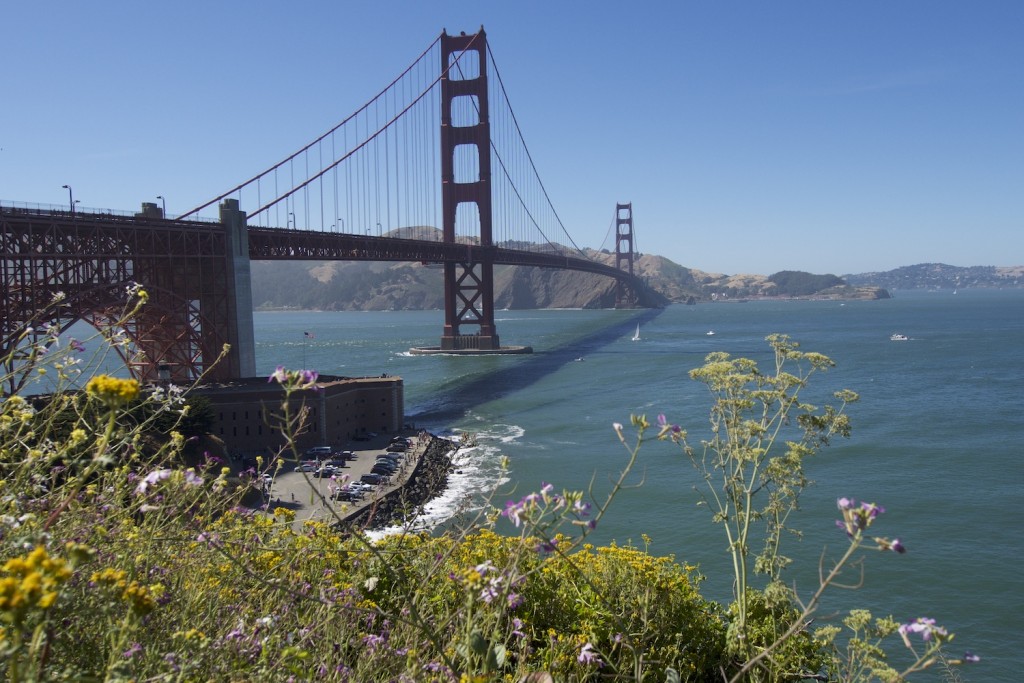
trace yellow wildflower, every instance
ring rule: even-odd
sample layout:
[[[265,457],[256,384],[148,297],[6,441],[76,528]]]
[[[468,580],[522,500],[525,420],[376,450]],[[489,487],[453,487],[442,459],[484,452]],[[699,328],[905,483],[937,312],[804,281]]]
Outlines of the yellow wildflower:
[[[58,596],[60,586],[68,580],[72,572],[63,559],[50,557],[44,547],[38,546],[25,556],[10,559],[3,565],[2,570],[5,576],[0,577],[0,613],[4,614],[5,620],[16,624],[21,622],[32,608],[45,610],[52,606]]]
[[[110,406],[122,405],[138,398],[140,391],[138,380],[117,378],[106,375],[97,375],[87,383],[86,390],[88,394],[95,396]]]

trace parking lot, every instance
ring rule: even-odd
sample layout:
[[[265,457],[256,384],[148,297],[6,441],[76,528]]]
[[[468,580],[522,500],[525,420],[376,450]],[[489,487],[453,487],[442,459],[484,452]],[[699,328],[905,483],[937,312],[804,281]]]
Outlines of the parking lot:
[[[331,475],[319,477],[317,471],[299,471],[299,467],[292,463],[285,465],[269,483],[268,501],[271,509],[279,506],[296,511],[295,526],[299,529],[306,520],[332,521],[335,514],[344,518],[373,503],[377,499],[403,485],[412,472],[428,441],[420,441],[416,434],[401,434],[412,442],[399,461],[399,467],[386,483],[381,483],[355,500],[334,500],[334,493],[349,482],[359,481],[362,476],[371,472],[378,457],[383,456],[394,435],[378,436],[367,442],[352,441],[343,448],[355,454],[355,458],[347,458],[344,465],[336,468]]]

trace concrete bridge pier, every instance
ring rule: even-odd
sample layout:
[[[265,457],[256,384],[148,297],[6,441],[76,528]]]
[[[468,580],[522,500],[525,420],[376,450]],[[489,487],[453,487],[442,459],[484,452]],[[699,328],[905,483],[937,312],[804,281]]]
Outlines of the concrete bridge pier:
[[[224,199],[220,205],[220,219],[225,231],[227,243],[226,255],[228,318],[227,335],[231,348],[225,362],[228,367],[224,369],[231,378],[255,377],[255,353],[250,261],[246,213],[240,210],[237,199]]]

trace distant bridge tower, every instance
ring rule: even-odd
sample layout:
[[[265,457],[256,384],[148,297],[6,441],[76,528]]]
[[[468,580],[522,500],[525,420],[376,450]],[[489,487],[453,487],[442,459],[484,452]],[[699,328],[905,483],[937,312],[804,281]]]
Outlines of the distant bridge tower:
[[[616,211],[616,268],[628,272],[630,276],[634,275],[633,267],[634,259],[634,244],[633,221],[631,203],[617,204]],[[618,279],[616,286],[616,308],[634,308],[637,304],[637,293],[631,284],[623,279]]]
[[[474,249],[476,260],[467,248],[467,259],[461,262],[446,262],[444,268],[445,321],[441,343],[441,351],[478,349],[495,351],[500,345],[494,322],[493,286],[492,222],[489,113],[487,76],[486,37],[483,28],[476,35],[441,36],[441,120],[440,143],[442,187],[443,242],[456,244],[456,222],[459,209],[472,210],[474,204],[479,217],[479,249]],[[473,150],[459,157],[466,160],[475,152],[477,160],[478,178],[458,183],[455,177],[455,160],[457,147]],[[475,111],[478,115],[477,120],[466,125],[453,126],[452,105],[458,106],[460,113]],[[464,334],[462,326],[477,327],[476,333]]]

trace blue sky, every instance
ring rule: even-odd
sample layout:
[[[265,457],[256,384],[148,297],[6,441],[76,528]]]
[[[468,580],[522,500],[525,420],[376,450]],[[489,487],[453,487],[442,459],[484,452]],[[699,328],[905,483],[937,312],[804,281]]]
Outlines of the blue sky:
[[[601,246],[617,202],[633,202],[637,248],[707,272],[769,274],[783,269],[845,274],[934,261],[959,265],[1024,265],[1024,3],[1017,0],[862,2],[410,2],[40,2],[1,5],[0,200],[65,204],[68,183],[83,206],[130,210],[163,194],[171,214],[189,209],[278,161],[351,113],[413,61],[443,30],[473,32],[483,24],[525,139],[561,218],[579,246]]]

